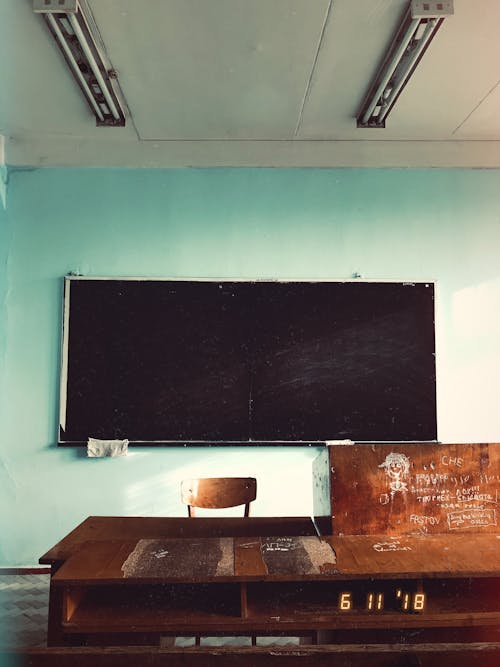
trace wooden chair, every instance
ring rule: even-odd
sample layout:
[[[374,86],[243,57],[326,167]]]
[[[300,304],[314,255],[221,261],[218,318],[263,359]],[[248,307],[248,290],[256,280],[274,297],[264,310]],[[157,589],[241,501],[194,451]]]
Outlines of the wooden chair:
[[[203,478],[183,480],[181,484],[181,494],[182,500],[187,506],[189,517],[195,517],[195,508],[202,508],[217,509],[233,507],[244,505],[244,516],[249,517],[250,504],[256,497],[257,482],[255,478],[232,478]]]
[[[219,509],[244,505],[244,517],[249,517],[250,503],[256,499],[257,484],[255,478],[203,478],[182,480],[181,491],[182,500],[188,507],[188,517],[195,517],[195,508]],[[251,634],[251,643],[255,647],[257,636]],[[200,636],[196,634],[195,639],[196,646],[200,646]],[[315,633],[311,633],[314,635],[313,643],[315,643]]]
[[[189,517],[195,517],[195,508],[220,509],[244,505],[244,517],[249,517],[250,504],[256,497],[256,478],[231,478],[204,478],[184,479],[181,484],[181,492],[182,502],[186,504]],[[195,640],[196,645],[200,646],[200,636],[196,635]],[[252,645],[256,645],[256,636],[251,636]]]

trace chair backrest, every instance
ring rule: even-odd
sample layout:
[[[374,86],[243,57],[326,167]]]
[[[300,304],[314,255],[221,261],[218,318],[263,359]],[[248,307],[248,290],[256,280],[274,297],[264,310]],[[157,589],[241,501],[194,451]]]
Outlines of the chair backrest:
[[[182,502],[188,505],[188,516],[195,516],[194,508],[206,508],[215,509],[233,507],[245,504],[244,517],[249,516],[250,503],[256,498],[256,479],[251,477],[247,478],[232,478],[203,478],[182,480],[181,491]]]

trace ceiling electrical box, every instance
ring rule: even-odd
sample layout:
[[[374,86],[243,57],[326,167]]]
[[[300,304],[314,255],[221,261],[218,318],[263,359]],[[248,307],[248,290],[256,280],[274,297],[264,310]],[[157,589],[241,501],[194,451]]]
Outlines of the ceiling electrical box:
[[[76,13],[78,10],[78,0],[33,0],[33,11],[36,13]]]
[[[440,1],[432,0],[412,0],[411,5],[411,14],[412,18],[437,18],[452,15],[454,14],[453,0]]]

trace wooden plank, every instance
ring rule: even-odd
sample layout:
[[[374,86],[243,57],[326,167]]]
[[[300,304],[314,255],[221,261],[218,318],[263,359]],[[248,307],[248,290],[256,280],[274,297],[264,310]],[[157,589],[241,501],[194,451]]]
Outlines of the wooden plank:
[[[235,575],[241,577],[250,574],[258,578],[267,576],[267,569],[262,559],[261,546],[261,541],[260,537],[245,537],[234,539],[235,551],[234,550]]]
[[[0,654],[8,663],[27,667],[135,667],[139,664],[146,664],[150,667],[253,667],[293,667],[300,663],[301,667],[394,667],[398,665],[418,665],[422,667],[456,667],[461,664],[479,664],[483,667],[497,667],[500,657],[500,642],[466,644],[462,643],[410,644],[352,644],[282,647],[216,647],[162,648],[133,646],[127,647],[82,647],[34,649],[4,649]]]
[[[258,634],[294,635],[324,630],[356,630],[373,629],[384,630],[389,627],[394,628],[419,630],[429,628],[455,628],[486,627],[497,628],[500,623],[500,613],[489,612],[475,614],[472,618],[470,613],[454,614],[430,614],[423,617],[397,614],[381,616],[358,615],[335,617],[325,615],[316,617],[289,619],[281,617],[277,620],[268,614],[261,618],[256,618],[253,611],[251,617],[241,620],[217,613],[205,614],[198,611],[185,611],[183,616],[177,612],[158,614],[121,613],[111,609],[107,611],[113,615],[111,623],[103,612],[96,613],[93,609],[87,608],[80,613],[75,614],[72,621],[63,625],[64,632],[73,635],[82,635],[95,634],[104,637],[108,634],[117,633],[127,634],[131,636],[135,633],[154,633],[158,636],[169,633],[181,636],[228,634],[238,636],[246,636]],[[98,638],[97,644],[107,643]]]
[[[500,443],[448,444],[418,444],[395,443],[371,445],[335,446],[329,447],[329,465],[331,481],[331,504],[334,535],[375,534],[395,535],[414,534],[495,534],[499,533],[500,479]]]
[[[86,542],[80,546],[57,571],[52,578],[52,586],[84,585],[105,585],[110,584],[133,585],[137,583],[195,582],[232,581],[234,577],[234,555],[233,538],[187,538],[168,538],[157,540],[121,541],[115,540]]]
[[[265,579],[270,581],[339,580],[351,578],[410,577],[498,577],[500,570],[500,538],[490,535],[474,535],[472,539],[461,534],[388,537],[384,535],[355,535],[340,537],[330,536],[320,539],[313,536],[262,538],[189,538],[146,541],[153,553],[165,554],[165,558],[151,558],[153,563],[130,572],[128,577],[124,577],[123,565],[136,546],[135,542],[106,541],[88,542],[72,555],[53,577],[53,585],[107,584],[112,583],[131,584],[152,581],[168,582],[251,581]],[[230,568],[218,570],[219,558],[210,545],[222,543],[226,544],[225,552]],[[234,567],[231,560],[234,548]]]
[[[235,574],[250,580],[261,577],[282,579],[290,576],[298,578],[330,574],[336,571],[335,553],[330,543],[320,538],[311,536],[274,536],[255,539],[235,539]]]
[[[341,537],[329,537],[337,555],[337,568],[343,576],[371,577],[376,578],[384,576],[403,577],[433,577],[446,576],[450,577],[499,576],[500,570],[500,539],[492,535],[475,535],[468,537],[464,535],[392,536],[380,535],[352,535]]]
[[[131,541],[125,542],[114,540],[107,541],[87,542],[79,545],[73,556],[64,563],[52,577],[51,585],[86,584],[109,581],[123,580],[124,574],[121,568],[123,562],[137,544]]]
[[[48,625],[47,634],[47,642],[48,646],[59,646],[64,644],[64,639],[62,631],[62,625],[64,605],[64,593],[62,588],[58,588],[51,585],[49,593]]]

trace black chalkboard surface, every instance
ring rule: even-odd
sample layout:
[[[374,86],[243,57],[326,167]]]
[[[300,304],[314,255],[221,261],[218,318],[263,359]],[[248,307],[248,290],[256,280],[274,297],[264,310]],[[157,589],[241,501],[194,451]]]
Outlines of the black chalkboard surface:
[[[103,279],[66,277],[65,284],[60,444],[82,444],[89,438],[128,438],[131,444],[297,444],[347,438],[357,441],[436,440],[434,313],[433,283],[163,280],[155,279]]]

